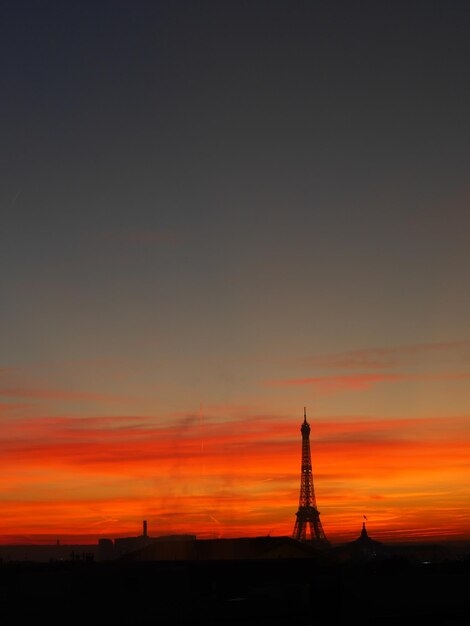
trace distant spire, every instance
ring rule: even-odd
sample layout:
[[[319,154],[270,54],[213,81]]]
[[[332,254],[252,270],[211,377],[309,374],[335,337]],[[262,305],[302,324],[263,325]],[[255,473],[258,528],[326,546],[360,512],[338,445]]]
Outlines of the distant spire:
[[[359,540],[366,541],[370,541],[365,524],[365,522],[363,522],[363,525],[362,530],[360,535]]]
[[[304,421],[306,424],[306,418],[307,420],[306,415],[306,407],[304,407]]]

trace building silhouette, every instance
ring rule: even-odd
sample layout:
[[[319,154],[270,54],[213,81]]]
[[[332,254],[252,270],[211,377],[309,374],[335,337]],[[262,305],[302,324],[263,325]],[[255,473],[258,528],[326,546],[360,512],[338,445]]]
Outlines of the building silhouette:
[[[305,406],[304,409],[304,420],[301,426],[302,442],[301,473],[299,505],[293,532],[293,538],[299,541],[309,541],[320,547],[330,546],[326,537],[320,519],[320,514],[317,507],[314,489],[309,436],[310,436],[310,426],[307,421]]]
[[[138,536],[134,536],[115,539],[113,549],[115,556],[120,556],[151,544],[153,540],[148,534],[147,525],[147,521],[143,519],[142,526],[142,534]],[[103,553],[111,554],[108,544],[106,546],[102,540],[101,545],[103,549]]]
[[[345,552],[352,558],[366,560],[374,559],[386,556],[388,556],[388,551],[382,543],[373,539],[368,535],[365,523],[364,521],[363,523],[361,532],[358,538],[348,543],[345,548]]]

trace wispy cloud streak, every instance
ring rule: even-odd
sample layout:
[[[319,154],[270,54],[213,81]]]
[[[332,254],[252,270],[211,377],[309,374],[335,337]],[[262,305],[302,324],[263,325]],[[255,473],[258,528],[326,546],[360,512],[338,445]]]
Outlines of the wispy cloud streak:
[[[462,373],[420,374],[398,374],[376,373],[364,373],[358,374],[332,376],[323,376],[278,380],[265,381],[265,386],[279,387],[283,387],[309,385],[315,386],[320,392],[327,393],[332,393],[340,391],[358,391],[367,390],[380,383],[421,382],[454,381],[464,381],[470,379],[470,374]]]
[[[470,362],[470,340],[465,340],[457,341],[415,344],[390,347],[382,347],[321,355],[300,360],[301,364],[310,366],[343,369],[388,369],[422,362],[423,359],[441,362],[443,358],[450,359],[467,363]]]
[[[29,419],[3,418],[0,445],[0,490],[3,496],[0,534],[56,532],[55,527],[77,534],[84,533],[95,537],[99,531],[128,534],[141,518],[153,520],[162,532],[188,532],[188,522],[199,536],[258,536],[263,528],[290,535],[298,500],[300,461],[300,423],[285,416],[262,414],[244,415],[234,420],[207,413],[203,426],[193,413],[155,417],[127,416],[78,418],[69,416]],[[331,418],[319,416],[311,422],[312,459],[316,489],[324,524],[331,539],[351,531],[351,519],[366,511],[378,528],[406,532],[406,528],[419,528],[424,517],[428,526],[449,524],[450,532],[462,533],[464,524],[458,516],[464,514],[470,458],[469,415],[440,418]],[[454,509],[451,515],[441,514],[440,522],[432,517],[437,504]],[[174,514],[178,511],[186,513],[182,518]],[[204,448],[199,445],[203,434]]]

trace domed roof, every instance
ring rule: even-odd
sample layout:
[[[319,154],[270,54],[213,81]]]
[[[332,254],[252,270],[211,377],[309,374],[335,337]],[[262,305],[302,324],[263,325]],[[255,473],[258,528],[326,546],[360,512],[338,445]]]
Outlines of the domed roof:
[[[381,542],[374,540],[369,537],[365,525],[364,521],[362,529],[360,536],[356,539],[349,543],[352,545],[359,546],[370,548],[380,546],[382,545]]]

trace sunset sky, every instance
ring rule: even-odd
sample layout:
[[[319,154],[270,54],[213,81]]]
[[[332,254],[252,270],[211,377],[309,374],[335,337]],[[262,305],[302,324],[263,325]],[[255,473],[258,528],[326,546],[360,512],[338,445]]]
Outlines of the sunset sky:
[[[370,536],[383,541],[470,539],[470,3],[465,0],[420,1],[142,0],[4,0],[0,6],[1,88],[0,195],[0,543],[88,541],[139,534],[146,518],[150,535],[192,533],[201,538],[292,534],[299,500],[302,408],[307,407],[317,501],[325,534],[334,543],[358,537],[365,514]]]

